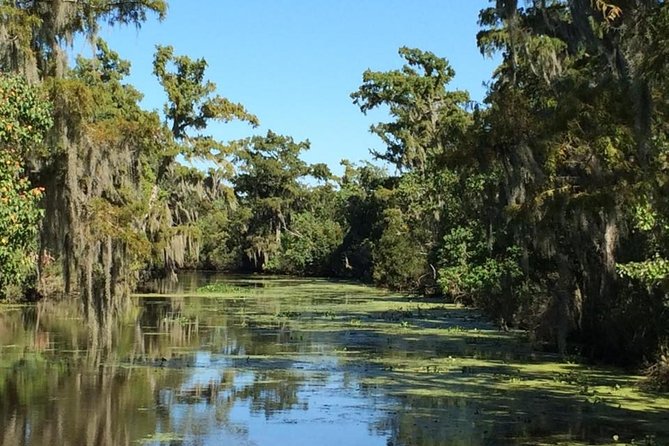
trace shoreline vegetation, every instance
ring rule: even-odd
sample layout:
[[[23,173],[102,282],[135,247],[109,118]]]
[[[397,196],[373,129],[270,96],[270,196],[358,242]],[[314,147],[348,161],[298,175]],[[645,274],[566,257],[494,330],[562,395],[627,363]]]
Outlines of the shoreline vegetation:
[[[525,330],[544,347],[562,355],[577,354],[594,361],[647,370],[649,389],[669,391],[669,148],[668,66],[669,6],[664,2],[594,1],[498,1],[480,12],[477,40],[481,54],[501,56],[483,103],[472,103],[467,92],[448,87],[455,74],[447,59],[417,48],[400,47],[398,68],[387,71],[366,70],[351,100],[363,112],[387,110],[389,120],[370,127],[385,147],[372,155],[395,169],[342,160],[343,174],[334,176],[326,164],[305,162],[302,158],[310,143],[272,132],[253,134],[261,117],[222,96],[207,76],[205,59],[177,54],[171,46],[158,46],[153,57],[153,75],[168,97],[162,113],[141,108],[142,93],[125,81],[131,65],[97,36],[100,25],[140,25],[146,20],[165,17],[168,3],[164,0],[75,2],[55,1],[0,2],[0,35],[9,36],[0,48],[0,299],[78,298],[86,318],[100,328],[100,339],[110,332],[115,317],[127,309],[132,291],[156,277],[175,278],[178,270],[199,269],[342,278],[477,308],[504,330]],[[250,137],[235,141],[219,141],[207,133],[207,124],[217,121],[247,123]],[[75,36],[96,43],[94,57],[70,59],[68,44]],[[180,160],[204,160],[215,166],[205,171],[182,164]]]

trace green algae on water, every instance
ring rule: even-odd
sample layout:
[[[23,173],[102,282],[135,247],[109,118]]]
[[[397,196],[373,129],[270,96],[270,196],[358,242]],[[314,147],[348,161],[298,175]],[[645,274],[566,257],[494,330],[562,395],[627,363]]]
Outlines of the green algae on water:
[[[316,438],[324,445],[356,444],[408,446],[455,445],[600,444],[645,444],[647,438],[664,445],[669,437],[668,396],[642,392],[637,377],[612,368],[595,367],[532,350],[522,332],[502,332],[475,311],[438,300],[417,299],[351,283],[252,276],[194,276],[184,279],[173,294],[135,295],[133,315],[109,328],[113,344],[97,347],[89,327],[72,307],[34,305],[0,314],[0,344],[15,346],[0,351],[0,432],[6,432],[4,443],[25,445],[85,444],[90,432],[107,432],[110,444],[293,444],[298,438]],[[53,419],[68,419],[69,414],[87,414],[55,430]],[[16,427],[28,423],[33,427],[27,437]],[[346,431],[331,427],[346,424]],[[18,400],[14,389],[23,389]]]

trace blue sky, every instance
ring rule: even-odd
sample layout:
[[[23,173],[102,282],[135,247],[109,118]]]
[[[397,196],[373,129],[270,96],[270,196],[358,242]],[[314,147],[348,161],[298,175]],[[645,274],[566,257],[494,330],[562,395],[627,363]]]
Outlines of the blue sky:
[[[380,141],[369,133],[369,125],[387,117],[382,111],[364,116],[348,96],[360,86],[363,71],[369,68],[378,71],[398,68],[403,63],[396,51],[402,46],[417,47],[447,58],[457,72],[452,88],[467,89],[474,100],[481,100],[485,92],[484,82],[489,80],[496,63],[480,55],[475,42],[478,11],[488,4],[487,0],[195,0],[170,0],[167,18],[162,23],[152,18],[138,30],[131,27],[103,29],[101,34],[122,57],[132,62],[132,74],[128,80],[145,94],[143,104],[146,108],[161,110],[164,99],[160,86],[150,72],[155,44],[174,45],[175,53],[205,58],[209,63],[208,78],[216,83],[221,94],[236,102],[241,102],[261,120],[261,127],[256,130],[242,124],[213,125],[208,133],[224,141],[264,133],[269,129],[302,140],[311,140],[311,150],[302,157],[309,162],[327,162],[337,173],[340,158],[356,161],[370,158],[369,148],[382,148]],[[81,44],[74,50],[91,51]]]

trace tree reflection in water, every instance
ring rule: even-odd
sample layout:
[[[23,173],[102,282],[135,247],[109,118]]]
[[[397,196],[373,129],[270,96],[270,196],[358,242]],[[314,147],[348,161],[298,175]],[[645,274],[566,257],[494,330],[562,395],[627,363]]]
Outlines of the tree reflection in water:
[[[183,298],[150,298],[113,320],[111,326],[101,327],[87,321],[74,303],[41,302],[34,306],[19,307],[0,313],[0,429],[1,445],[132,445],[138,441],[178,443],[184,438],[203,434],[202,429],[223,428],[234,438],[241,441],[246,428],[228,418],[230,411],[236,402],[247,402],[252,413],[261,413],[268,418],[274,413],[304,406],[298,395],[305,378],[304,374],[291,371],[289,363],[281,363],[282,369],[273,370],[249,364],[248,355],[271,355],[281,350],[281,332],[271,337],[265,332],[254,332],[222,315],[207,320],[203,329],[197,309],[186,312]]]

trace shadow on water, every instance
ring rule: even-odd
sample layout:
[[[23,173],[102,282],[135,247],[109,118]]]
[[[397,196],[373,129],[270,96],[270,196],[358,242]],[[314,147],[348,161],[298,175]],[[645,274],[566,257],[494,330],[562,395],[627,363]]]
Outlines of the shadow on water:
[[[227,276],[188,274],[177,284],[156,285],[164,294],[140,294],[127,314],[105,329],[112,341],[110,348],[100,349],[94,327],[87,324],[75,304],[43,302],[33,306],[0,307],[0,445],[215,445],[222,444],[263,445],[286,444],[418,446],[439,445],[607,444],[667,444],[669,440],[669,397],[639,393],[635,380],[616,371],[589,367],[532,351],[517,333],[500,332],[473,311],[432,301],[414,301],[349,283],[256,276]],[[203,286],[222,283],[230,285],[225,293],[197,293]]]

